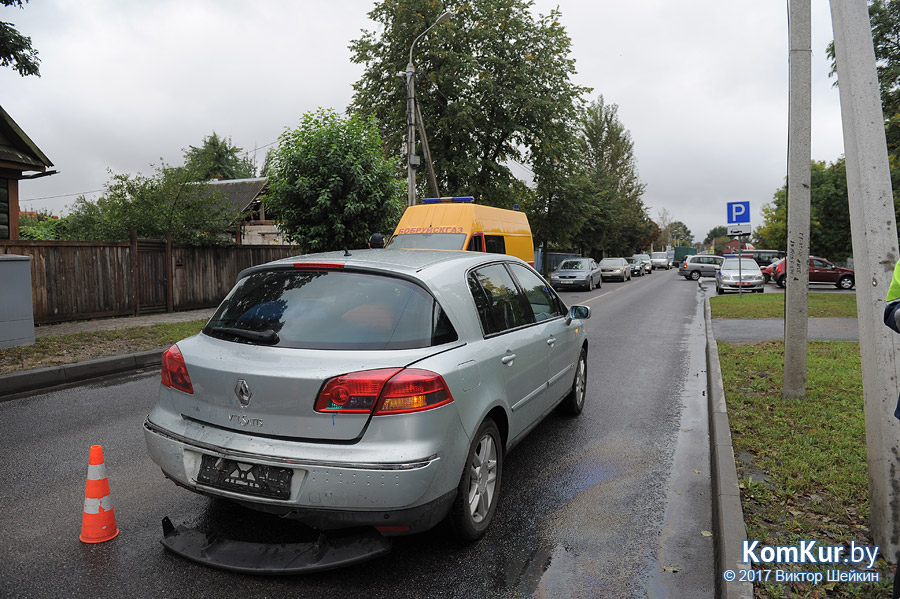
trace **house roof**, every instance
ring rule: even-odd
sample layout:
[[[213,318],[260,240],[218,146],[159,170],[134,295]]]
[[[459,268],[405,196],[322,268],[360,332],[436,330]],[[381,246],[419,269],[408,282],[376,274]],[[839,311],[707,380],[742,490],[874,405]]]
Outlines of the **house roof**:
[[[47,167],[54,166],[48,158],[24,132],[6,111],[0,105],[0,162],[12,163],[13,167],[23,171],[45,171]]]
[[[207,182],[216,189],[223,192],[231,203],[239,210],[243,213],[249,209],[253,204],[259,200],[266,187],[267,181],[266,177],[259,178],[228,180],[214,180]]]

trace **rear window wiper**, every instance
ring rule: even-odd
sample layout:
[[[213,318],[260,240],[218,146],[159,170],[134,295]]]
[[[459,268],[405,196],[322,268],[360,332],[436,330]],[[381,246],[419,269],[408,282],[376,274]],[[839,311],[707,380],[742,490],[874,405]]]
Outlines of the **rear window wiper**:
[[[229,327],[220,327],[216,328],[207,328],[206,332],[214,334],[222,334],[236,336],[254,342],[262,344],[274,344],[278,343],[280,339],[278,335],[274,330],[270,329],[259,331]]]

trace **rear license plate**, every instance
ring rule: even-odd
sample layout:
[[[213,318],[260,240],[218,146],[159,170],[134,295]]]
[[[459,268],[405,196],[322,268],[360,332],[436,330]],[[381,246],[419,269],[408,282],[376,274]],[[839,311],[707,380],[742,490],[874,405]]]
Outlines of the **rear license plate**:
[[[199,483],[216,488],[254,496],[281,499],[290,499],[290,484],[293,472],[291,469],[257,464],[248,464],[208,455],[202,455],[200,468],[197,479]]]

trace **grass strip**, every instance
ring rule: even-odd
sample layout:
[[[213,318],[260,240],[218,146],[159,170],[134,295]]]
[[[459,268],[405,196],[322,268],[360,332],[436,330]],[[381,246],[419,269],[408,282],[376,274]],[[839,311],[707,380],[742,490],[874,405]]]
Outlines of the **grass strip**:
[[[817,540],[819,546],[855,544],[875,547],[868,530],[869,506],[862,382],[859,343],[842,341],[808,341],[807,397],[789,400],[782,398],[784,349],[781,341],[736,345],[720,342],[718,346],[748,538],[760,540],[760,546],[795,545],[801,540]],[[893,574],[881,555],[875,569],[882,576],[878,583],[822,583],[816,586],[806,583],[755,583],[756,598],[804,597],[877,598],[890,597]],[[838,569],[838,565],[806,564],[758,564],[754,568],[808,572]],[[841,564],[841,570],[853,567]]]
[[[754,294],[717,296],[709,299],[712,318],[784,318],[784,308],[785,294]],[[813,318],[822,318],[826,317],[841,318],[857,318],[856,294],[810,293],[808,297],[808,317]]]
[[[163,350],[180,340],[198,333],[208,320],[204,319],[186,322],[165,323],[114,330],[83,332],[53,337],[38,338],[33,345],[0,349],[0,375],[36,368],[66,364],[97,358],[127,354],[158,349]]]

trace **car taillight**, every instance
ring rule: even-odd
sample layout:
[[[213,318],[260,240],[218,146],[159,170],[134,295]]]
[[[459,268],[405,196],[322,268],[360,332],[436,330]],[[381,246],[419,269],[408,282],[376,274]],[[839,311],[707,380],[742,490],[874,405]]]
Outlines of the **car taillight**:
[[[442,377],[434,372],[417,369],[380,369],[346,374],[328,380],[316,400],[315,410],[319,412],[350,414],[373,413],[377,415],[407,413],[430,409],[454,401]]]
[[[176,344],[169,349],[162,355],[161,384],[167,387],[176,389],[189,394],[193,394],[193,389],[192,385],[183,356]]]
[[[435,373],[429,371],[416,369],[409,369],[401,372],[389,380],[382,393],[381,399],[375,410],[375,415],[405,413],[425,410],[437,407],[452,402],[453,398],[442,377]]]

